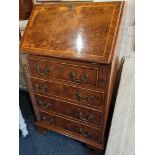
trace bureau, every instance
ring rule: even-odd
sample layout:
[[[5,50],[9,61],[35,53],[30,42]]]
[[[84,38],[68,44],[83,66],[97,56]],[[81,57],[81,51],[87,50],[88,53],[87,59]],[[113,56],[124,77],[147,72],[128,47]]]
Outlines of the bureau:
[[[118,48],[120,43],[120,39],[122,27],[125,4],[125,2],[108,2],[92,3],[75,3],[47,4],[35,5],[33,9],[27,26],[20,44],[20,60],[24,70],[27,81],[29,91],[36,117],[36,126],[39,131],[45,132],[51,130],[78,140],[98,149],[104,150],[106,138],[106,130],[110,106],[118,65]]]

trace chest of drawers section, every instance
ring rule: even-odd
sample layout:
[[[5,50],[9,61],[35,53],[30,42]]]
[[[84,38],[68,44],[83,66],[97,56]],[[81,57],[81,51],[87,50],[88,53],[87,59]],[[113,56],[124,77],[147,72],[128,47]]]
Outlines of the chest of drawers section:
[[[37,124],[46,128],[47,126],[51,129],[53,127],[60,130],[60,133],[65,131],[65,135],[70,133],[72,137],[76,136],[80,137],[80,140],[89,141],[89,142],[101,147],[102,143],[102,138],[104,122],[103,123],[104,113],[104,108],[106,85],[108,81],[109,71],[108,66],[104,66],[97,64],[92,63],[87,63],[75,61],[57,59],[38,56],[28,55],[22,54],[21,59],[22,63],[25,69],[30,92],[33,99],[33,104],[38,120]],[[76,73],[74,77],[69,74],[72,72]],[[83,78],[83,75],[86,75],[86,78]],[[65,73],[64,75],[63,69],[65,69]]]

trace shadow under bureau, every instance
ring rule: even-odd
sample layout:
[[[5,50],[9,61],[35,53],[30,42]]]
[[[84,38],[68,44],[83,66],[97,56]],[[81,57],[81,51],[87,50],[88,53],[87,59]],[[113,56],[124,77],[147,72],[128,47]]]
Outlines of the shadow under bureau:
[[[96,3],[90,2],[92,3],[46,4],[35,5],[32,12],[27,26],[20,44],[20,60],[24,70],[26,77],[29,91],[36,117],[36,125],[38,130],[44,132],[51,130],[78,140],[98,149],[104,150],[105,146],[107,121],[118,65],[118,48],[122,22],[125,3],[123,2],[106,2]]]

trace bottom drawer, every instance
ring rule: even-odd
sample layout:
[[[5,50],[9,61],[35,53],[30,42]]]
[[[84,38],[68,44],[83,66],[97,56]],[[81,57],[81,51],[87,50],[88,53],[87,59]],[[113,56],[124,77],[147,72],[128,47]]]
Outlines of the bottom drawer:
[[[80,136],[93,140],[98,141],[100,141],[100,129],[95,128],[81,124],[71,120],[63,118],[59,116],[57,116],[53,114],[48,114],[44,112],[40,112],[40,121],[45,124],[55,126],[59,128],[61,128],[77,134]]]

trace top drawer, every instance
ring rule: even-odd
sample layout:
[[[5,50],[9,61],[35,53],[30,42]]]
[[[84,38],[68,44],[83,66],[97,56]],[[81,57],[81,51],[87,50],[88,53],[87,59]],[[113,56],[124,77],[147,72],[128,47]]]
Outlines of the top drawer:
[[[46,60],[42,60],[34,58],[28,58],[28,61],[30,69],[31,76],[35,77],[39,77],[47,79],[54,79],[69,82],[95,87],[97,86],[98,76],[98,68],[96,68],[85,66],[80,66],[75,64],[63,63]]]

